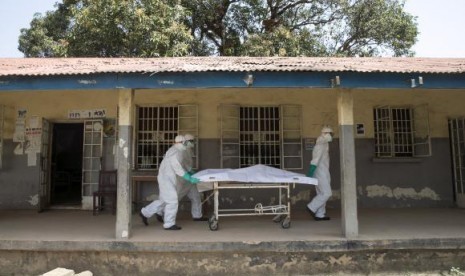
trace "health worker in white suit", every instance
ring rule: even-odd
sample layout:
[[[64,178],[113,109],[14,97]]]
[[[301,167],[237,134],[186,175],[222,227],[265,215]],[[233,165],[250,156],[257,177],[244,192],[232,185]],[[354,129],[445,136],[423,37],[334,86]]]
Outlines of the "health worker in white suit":
[[[152,202],[152,203],[141,209],[140,215],[144,224],[148,225],[147,219],[157,213],[164,213],[163,221],[164,221],[163,226],[165,230],[179,230],[182,228],[176,225],[176,217],[178,209],[178,205],[177,176],[183,177],[187,181],[192,184],[197,184],[200,180],[192,177],[182,166],[182,160],[184,152],[187,148],[186,142],[184,136],[178,135],[175,139],[175,144],[168,149],[160,165],[157,178],[160,192],[159,199]]]
[[[209,219],[202,216],[202,204],[200,194],[196,185],[193,185],[188,181],[183,178],[178,177],[179,182],[178,191],[178,199],[181,200],[187,195],[191,202],[191,214],[194,221],[206,221]],[[193,158],[194,154],[195,140],[194,136],[190,134],[185,134],[184,136],[187,149],[183,152],[182,161],[181,163],[184,169],[191,175],[195,173],[193,169],[194,165]]]
[[[330,182],[330,177],[329,166],[330,162],[329,153],[329,144],[332,140],[333,130],[328,126],[324,126],[321,131],[321,135],[317,139],[312,155],[312,158],[307,176],[317,178],[319,183],[316,187],[316,195],[306,207],[316,221],[321,221],[330,220],[330,217],[326,216],[326,203],[332,194]]]

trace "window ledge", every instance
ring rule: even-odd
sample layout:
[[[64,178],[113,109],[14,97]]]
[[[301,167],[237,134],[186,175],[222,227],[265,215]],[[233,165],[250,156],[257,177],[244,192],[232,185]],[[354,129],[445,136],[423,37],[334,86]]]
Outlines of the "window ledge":
[[[372,158],[372,162],[375,163],[419,163],[423,161],[422,158],[412,157],[402,157],[384,158],[378,158],[374,157],[376,158]]]

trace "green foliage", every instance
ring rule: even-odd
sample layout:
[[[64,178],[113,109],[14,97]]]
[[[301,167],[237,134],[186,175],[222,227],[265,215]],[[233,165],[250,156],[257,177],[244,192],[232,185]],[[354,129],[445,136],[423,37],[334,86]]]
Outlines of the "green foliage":
[[[36,15],[31,22],[31,28],[21,30],[19,49],[27,56],[109,56],[136,57],[177,56],[193,55],[200,56],[214,55],[235,56],[406,56],[414,55],[411,49],[415,42],[418,34],[416,19],[404,11],[404,0],[98,0],[64,0],[62,4],[56,4],[57,10],[44,16]]]
[[[182,23],[186,14],[185,8],[171,1],[149,0],[81,0],[77,1],[64,1],[55,12],[50,12],[44,17],[37,17],[32,20],[30,29],[23,29],[21,32],[19,49],[24,52],[26,56],[76,56],[109,57],[146,57],[169,56],[183,56],[189,54],[192,38],[187,27]],[[50,26],[46,21],[54,21],[55,18],[61,18],[63,23],[58,26]]]

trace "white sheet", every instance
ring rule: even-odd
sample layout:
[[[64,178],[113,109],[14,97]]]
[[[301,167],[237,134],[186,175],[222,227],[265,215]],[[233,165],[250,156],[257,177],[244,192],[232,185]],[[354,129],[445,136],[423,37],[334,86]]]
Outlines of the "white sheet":
[[[192,176],[201,180],[201,183],[197,184],[200,193],[201,192],[213,189],[213,182],[232,182],[255,183],[289,183],[318,185],[318,180],[314,178],[308,177],[302,174],[287,171],[263,165],[256,165],[250,167],[238,169],[208,169],[200,171]]]

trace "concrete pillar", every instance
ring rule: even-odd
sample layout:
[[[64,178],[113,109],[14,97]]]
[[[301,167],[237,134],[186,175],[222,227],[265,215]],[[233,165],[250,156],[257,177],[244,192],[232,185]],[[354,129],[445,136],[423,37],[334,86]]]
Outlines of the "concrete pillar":
[[[119,110],[118,121],[118,139],[117,143],[118,147],[117,154],[118,165],[117,166],[118,172],[117,201],[116,224],[116,239],[129,239],[131,228],[132,193],[131,188],[131,178],[132,134],[133,128],[132,123],[134,92],[132,89],[118,89],[118,94],[119,98],[118,103]]]
[[[354,135],[353,102],[353,98],[352,91],[348,89],[339,89],[338,96],[338,111],[339,129],[340,153],[341,175],[341,207],[342,215],[341,219],[342,223],[342,229],[343,235],[347,238],[353,238],[358,236],[357,196],[356,191],[356,176]]]

